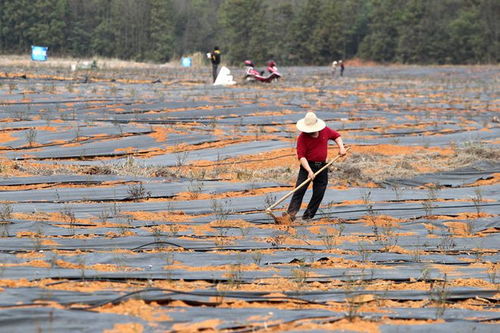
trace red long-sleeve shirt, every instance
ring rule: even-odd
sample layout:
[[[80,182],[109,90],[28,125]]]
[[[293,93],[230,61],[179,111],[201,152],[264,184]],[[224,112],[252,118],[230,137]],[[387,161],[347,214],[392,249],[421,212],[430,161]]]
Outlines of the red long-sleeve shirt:
[[[328,140],[334,140],[341,136],[340,134],[334,130],[330,129],[329,127],[325,127],[324,129],[319,132],[319,136],[315,138],[308,134],[303,132],[300,134],[297,140],[297,155],[298,159],[305,157],[308,161],[317,162],[325,162],[327,158]]]

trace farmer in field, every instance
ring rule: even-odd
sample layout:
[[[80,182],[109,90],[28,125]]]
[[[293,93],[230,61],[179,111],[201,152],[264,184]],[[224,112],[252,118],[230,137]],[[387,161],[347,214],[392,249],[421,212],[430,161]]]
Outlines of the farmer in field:
[[[312,197],[307,207],[302,216],[303,221],[309,220],[314,217],[322,201],[328,182],[328,167],[315,177],[314,173],[326,165],[327,156],[328,140],[334,140],[339,149],[339,155],[343,156],[347,153],[339,133],[332,129],[326,126],[325,122],[317,117],[314,112],[307,112],[304,118],[299,120],[296,124],[297,129],[301,132],[297,140],[297,156],[300,163],[300,167],[296,183],[296,187],[309,178],[313,184],[313,190]],[[288,217],[293,221],[300,208],[307,186],[304,186],[294,193],[286,213],[283,214]]]
[[[218,46],[215,46],[213,51],[211,52],[210,57],[210,58],[212,65],[213,83],[216,80],[218,72],[218,67],[221,61],[221,53]]]
[[[332,76],[335,77],[337,65],[337,61],[333,61],[331,66],[332,68]]]

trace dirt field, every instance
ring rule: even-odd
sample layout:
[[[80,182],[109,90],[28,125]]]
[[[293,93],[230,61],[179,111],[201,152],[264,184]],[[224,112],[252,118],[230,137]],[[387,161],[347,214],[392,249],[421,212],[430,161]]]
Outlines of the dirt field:
[[[330,332],[338,330],[358,332],[496,332],[499,328],[500,166],[499,67],[348,66],[344,77],[332,77],[329,67],[280,68],[284,78],[273,84],[243,84],[243,68],[230,68],[238,84],[230,87],[211,86],[211,67],[186,69],[155,66],[105,66],[95,70],[70,70],[68,66],[1,62],[0,75],[0,332],[281,332]],[[330,169],[330,183],[321,209],[313,221],[279,225],[263,210],[292,189],[299,166],[295,156],[296,121],[311,110],[339,132],[352,151]],[[286,209],[288,199],[273,211],[277,217]],[[329,158],[334,157],[338,149],[332,144]]]

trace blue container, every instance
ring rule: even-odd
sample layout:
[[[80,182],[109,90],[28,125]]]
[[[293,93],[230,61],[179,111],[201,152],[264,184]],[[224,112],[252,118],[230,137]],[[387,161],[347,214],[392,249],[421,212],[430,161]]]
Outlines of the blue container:
[[[48,47],[38,46],[31,46],[32,50],[31,56],[33,61],[46,61],[47,59],[47,53]]]
[[[191,67],[192,63],[192,61],[190,57],[182,57],[181,60],[181,65],[184,67]]]

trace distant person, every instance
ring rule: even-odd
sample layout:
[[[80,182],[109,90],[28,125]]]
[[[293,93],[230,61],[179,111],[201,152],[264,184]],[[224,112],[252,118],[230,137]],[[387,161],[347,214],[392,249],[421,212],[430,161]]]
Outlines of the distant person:
[[[300,167],[296,183],[296,187],[309,178],[313,184],[313,190],[312,197],[307,207],[302,216],[303,221],[312,219],[315,215],[321,203],[328,184],[328,169],[324,170],[316,176],[314,174],[326,164],[328,149],[328,140],[334,140],[339,149],[339,155],[345,155],[346,151],[339,133],[332,129],[326,126],[324,121],[316,117],[315,113],[311,112],[307,112],[304,118],[299,120],[296,124],[297,129],[301,132],[297,140],[297,156],[300,163]],[[286,213],[283,214],[288,217],[293,221],[301,206],[304,195],[308,186],[304,186],[296,191],[293,195]]]
[[[212,65],[213,83],[216,80],[218,72],[218,67],[221,61],[221,53],[218,46],[215,46],[213,50],[210,54],[210,58]]]
[[[345,68],[344,64],[342,60],[339,61],[340,65],[340,76],[343,77],[344,70]]]
[[[337,61],[333,61],[331,67],[332,65],[332,76],[335,77],[337,66]]]
[[[271,74],[278,71],[277,68],[276,62],[272,60],[270,61],[268,61],[267,66],[267,71]]]
[[[254,79],[255,77],[260,76],[260,72],[255,69],[255,67],[254,63],[250,60],[245,60],[244,63],[246,67],[245,75],[245,79],[248,80]]]

